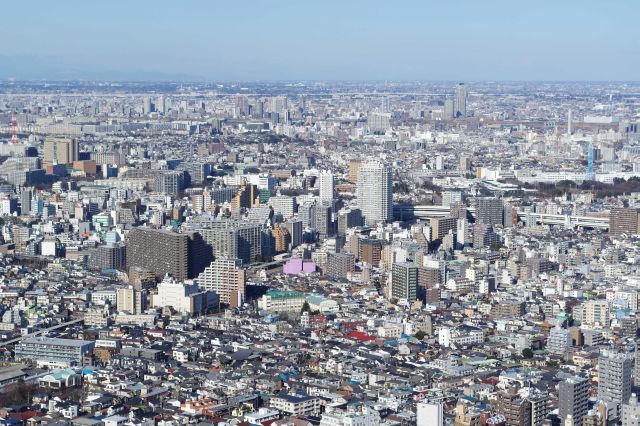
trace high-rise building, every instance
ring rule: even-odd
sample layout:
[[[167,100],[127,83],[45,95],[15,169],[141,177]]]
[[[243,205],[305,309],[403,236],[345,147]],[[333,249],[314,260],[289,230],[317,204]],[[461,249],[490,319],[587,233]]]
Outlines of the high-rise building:
[[[589,386],[589,381],[585,378],[574,376],[561,381],[558,386],[559,390],[558,395],[559,413],[559,417],[563,425],[567,416],[571,416],[576,426],[582,426],[583,417],[587,414],[588,410]]]
[[[609,418],[619,417],[621,405],[629,401],[631,395],[633,360],[634,362],[633,354],[621,353],[606,350],[601,352],[598,362],[598,398],[604,401],[607,405],[609,413]]]
[[[148,114],[152,112],[152,103],[150,97],[144,97],[143,102],[143,114]]]
[[[568,351],[572,344],[573,340],[570,332],[563,328],[558,325],[551,330],[547,342],[547,351],[552,354],[559,355],[565,355]]]
[[[295,198],[293,197],[280,195],[278,196],[270,197],[268,203],[273,209],[275,214],[281,214],[285,220],[293,217],[295,208]]]
[[[291,236],[287,228],[283,224],[275,225],[272,230],[272,234],[274,239],[274,247],[276,253],[282,253],[288,250],[291,243]]]
[[[466,103],[467,101],[467,91],[464,83],[460,83],[456,86],[455,101],[455,115],[458,117],[466,117],[467,113]]]
[[[501,225],[503,222],[503,202],[500,198],[490,197],[480,197],[476,199],[476,222],[479,223],[489,225]]]
[[[371,225],[381,222],[387,222],[393,218],[392,174],[392,168],[388,165],[376,160],[372,160],[362,164],[358,172],[357,195],[357,201],[365,220],[366,224]]]
[[[155,191],[176,197],[184,190],[186,185],[184,172],[174,171],[168,171],[157,175],[154,179],[154,187]]]
[[[355,255],[348,253],[328,253],[327,258],[327,264],[326,271],[325,275],[332,278],[346,278],[348,273],[354,271],[355,261]]]
[[[454,118],[455,113],[455,109],[454,100],[452,99],[447,99],[444,101],[443,118],[445,120],[450,120]]]
[[[639,233],[638,229],[640,224],[639,218],[639,213],[637,209],[629,208],[614,208],[610,210],[609,217],[609,233],[616,236],[621,234],[634,235]]]
[[[315,225],[314,227],[322,239],[331,236],[335,234],[335,224],[333,220],[333,215],[331,206],[326,204],[316,204],[313,209],[315,217]]]
[[[334,176],[332,172],[327,170],[328,171],[321,171],[319,175],[319,197],[321,202],[331,202],[334,197],[334,185],[335,181]]]
[[[362,215],[362,211],[358,208],[352,207],[345,207],[338,212],[338,234],[342,235],[346,234],[346,231],[350,228],[361,226],[364,224]]]
[[[353,183],[356,183],[358,180],[358,175],[359,169],[362,163],[360,160],[350,160],[349,163],[348,180]]]
[[[471,159],[467,157],[463,156],[461,156],[459,161],[459,165],[458,167],[460,171],[467,171],[471,170]]]
[[[531,402],[519,395],[516,388],[511,387],[506,391],[498,393],[497,412],[505,416],[506,420],[505,424],[510,425],[527,426],[531,426]]]
[[[379,239],[365,238],[359,238],[358,241],[358,259],[362,262],[364,262],[373,267],[378,267],[380,263],[382,253],[383,245],[384,245],[383,241]]]
[[[286,228],[290,235],[291,241],[291,248],[294,248],[302,244],[303,231],[302,220],[290,220],[284,223]]]
[[[263,225],[247,221],[227,220],[209,220],[208,218],[200,219],[197,218],[186,223],[186,228],[193,231],[197,231],[212,248],[216,258],[240,259],[247,264],[268,256],[263,247]]]
[[[250,208],[255,206],[258,195],[258,189],[256,185],[249,184],[245,182],[242,185],[239,190],[236,194],[231,202],[232,210],[239,210],[242,208]]]
[[[29,187],[23,187],[20,192],[20,215],[26,216],[31,214],[31,204],[34,197],[34,193],[33,188]]]
[[[213,261],[196,279],[197,284],[203,289],[215,292],[219,297],[221,303],[225,303],[231,307],[238,307],[243,303],[245,295],[245,286],[246,282],[245,271],[241,266],[242,262],[240,259],[222,259],[220,258]]]
[[[444,426],[444,415],[443,404],[439,402],[421,402],[417,404],[417,426]]]
[[[405,262],[401,263],[394,263],[392,267],[391,297],[400,300],[406,300],[410,302],[415,301],[417,297],[418,279],[418,266],[412,263]]]
[[[371,132],[385,132],[391,128],[391,114],[389,113],[372,112],[368,116],[367,120],[369,128]]]
[[[622,426],[640,426],[640,404],[637,396],[634,392],[629,399],[622,407]]]
[[[202,290],[193,281],[181,282],[171,277],[165,277],[157,288],[157,293],[152,296],[152,307],[157,308],[164,308],[171,307],[176,311],[183,314],[195,315],[205,313],[210,309],[219,307],[219,299],[217,294],[211,291]]]
[[[567,119],[567,134],[570,135],[572,134],[572,110],[570,109],[568,110]]]
[[[126,246],[121,242],[115,242],[117,243],[103,245],[99,246],[92,250],[89,259],[89,268],[97,270],[122,270],[126,269]]]
[[[126,241],[127,249],[127,264],[129,268],[138,267],[152,271],[158,279],[162,279],[167,273],[180,282],[198,275],[213,259],[213,254],[210,246],[206,244],[201,235],[197,232],[185,233],[178,233],[162,230],[135,228],[128,233]]]
[[[455,233],[457,230],[457,219],[454,217],[442,217],[438,218],[431,218],[429,222],[431,227],[431,236],[432,240],[440,240],[451,231]]]
[[[117,289],[117,312],[127,312],[131,314],[141,314],[146,308],[146,295],[141,291],[137,290],[132,286],[128,286]]]
[[[44,146],[44,163],[48,165],[60,164],[63,165],[72,164],[73,162],[78,160],[79,148],[79,143],[77,139],[67,138],[57,138],[49,137],[45,139]]]
[[[441,206],[449,206],[455,203],[463,203],[463,191],[456,189],[444,189],[442,192],[442,199]]]

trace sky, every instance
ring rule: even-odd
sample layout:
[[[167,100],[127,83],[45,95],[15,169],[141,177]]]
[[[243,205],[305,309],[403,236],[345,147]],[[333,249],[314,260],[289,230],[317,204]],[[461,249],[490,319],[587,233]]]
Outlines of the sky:
[[[32,80],[37,79],[190,80],[228,81],[300,80],[539,81],[640,81],[640,0],[504,0],[107,0],[15,0],[2,2],[0,33],[0,79]]]

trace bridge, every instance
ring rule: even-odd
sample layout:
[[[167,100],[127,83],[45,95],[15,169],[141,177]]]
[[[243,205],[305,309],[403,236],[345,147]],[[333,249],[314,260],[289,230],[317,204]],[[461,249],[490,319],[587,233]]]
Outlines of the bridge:
[[[579,227],[608,230],[609,226],[609,217],[603,217],[584,216],[538,213],[534,213],[522,211],[517,211],[518,218],[527,224],[533,221],[537,224],[548,225],[559,225],[568,228],[574,228]],[[401,205],[397,204],[393,206],[394,219],[403,221],[406,220],[446,217],[450,215],[450,208],[446,206],[420,205]],[[475,207],[467,208],[472,217],[475,217]]]
[[[76,319],[49,327],[45,329],[41,329],[25,335],[6,341],[0,343],[0,348],[11,345],[26,339],[39,336],[50,331],[56,330],[61,328],[65,328],[72,325],[80,323],[84,321],[84,319]]]

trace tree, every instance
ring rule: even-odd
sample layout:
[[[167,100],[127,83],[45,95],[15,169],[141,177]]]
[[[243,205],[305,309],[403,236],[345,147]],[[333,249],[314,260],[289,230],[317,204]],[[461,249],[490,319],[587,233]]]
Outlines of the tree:
[[[301,309],[301,314],[305,312],[310,312],[311,310],[309,303],[305,299],[305,301]]]
[[[414,334],[414,337],[419,340],[423,340],[426,335],[426,333],[424,331],[420,330]]]
[[[532,349],[528,348],[524,348],[522,351],[522,356],[527,359],[529,359],[533,358],[533,354],[534,356]]]

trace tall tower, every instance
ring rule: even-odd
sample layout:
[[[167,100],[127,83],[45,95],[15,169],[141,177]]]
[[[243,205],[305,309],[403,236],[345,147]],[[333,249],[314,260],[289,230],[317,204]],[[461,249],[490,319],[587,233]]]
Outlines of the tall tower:
[[[594,180],[594,171],[593,166],[594,154],[594,150],[592,142],[589,142],[588,149],[588,168],[587,172],[589,181],[590,180]]]
[[[567,119],[567,135],[571,135],[572,133],[572,110],[570,109],[568,110]]]
[[[357,201],[364,217],[366,225],[372,225],[378,222],[386,222],[392,219],[393,215],[392,192],[392,167],[377,160],[371,160],[362,164],[358,172],[357,193]]]
[[[10,129],[11,127],[11,143],[16,144],[20,143],[20,141],[17,135],[17,119],[16,112],[14,109],[11,114]]]
[[[617,414],[617,410],[620,406],[628,401],[631,395],[631,391],[633,362],[633,354],[620,353],[609,351],[603,351],[600,355],[598,363],[599,365],[598,375],[599,379],[598,384],[598,398],[604,401],[614,409],[614,413]]]
[[[331,171],[327,170],[328,171],[321,171],[319,175],[319,192],[320,200],[330,202],[333,200],[334,194],[334,177]]]
[[[456,88],[455,101],[455,108],[456,112],[455,115],[459,117],[465,117],[467,113],[466,112],[467,91],[464,83],[459,83]]]

